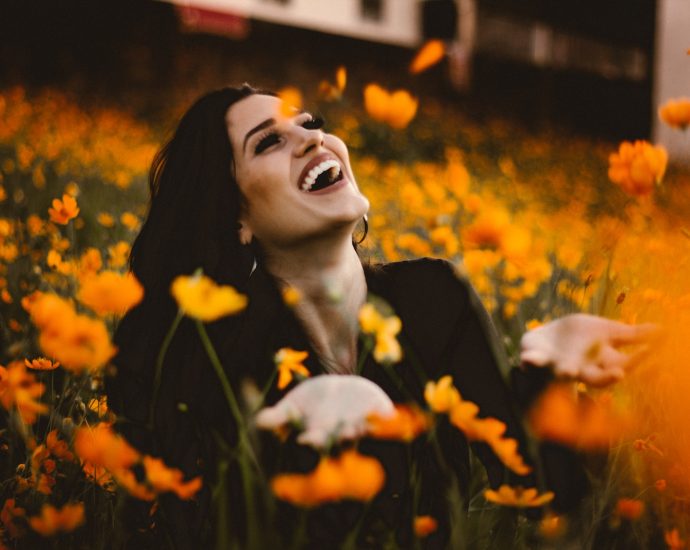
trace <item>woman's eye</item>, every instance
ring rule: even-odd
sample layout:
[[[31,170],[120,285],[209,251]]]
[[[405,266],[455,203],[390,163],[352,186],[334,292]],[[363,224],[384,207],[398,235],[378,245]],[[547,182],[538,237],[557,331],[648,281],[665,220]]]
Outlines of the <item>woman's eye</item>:
[[[260,154],[268,148],[278,143],[280,139],[279,135],[276,133],[271,133],[261,139],[257,144],[255,148],[255,154]]]
[[[313,117],[308,119],[302,123],[302,127],[306,129],[313,130],[323,128],[325,122],[323,118],[317,117]]]

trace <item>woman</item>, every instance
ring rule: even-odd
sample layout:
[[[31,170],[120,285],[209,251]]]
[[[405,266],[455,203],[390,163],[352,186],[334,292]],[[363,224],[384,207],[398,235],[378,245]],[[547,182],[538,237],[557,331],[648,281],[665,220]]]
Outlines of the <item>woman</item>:
[[[310,352],[305,364],[311,373],[356,373],[360,356],[357,315],[369,292],[387,301],[402,320],[403,361],[395,367],[398,384],[368,355],[361,366],[361,375],[378,383],[394,401],[423,401],[423,383],[414,367],[420,366],[428,380],[451,374],[463,397],[478,404],[483,416],[494,416],[507,424],[506,435],[516,438],[526,456],[525,438],[498,366],[500,359],[490,323],[469,284],[457,276],[446,262],[430,259],[364,267],[353,245],[353,232],[365,217],[370,204],[357,187],[344,142],[321,129],[321,122],[307,113],[286,111],[279,98],[246,86],[215,91],[199,99],[182,119],[174,135],[154,160],[150,181],[151,201],[148,217],[132,249],[131,268],[147,290],[143,303],[124,318],[117,332],[117,374],[109,380],[109,403],[125,419],[121,429],[134,444],[183,469],[187,475],[203,474],[207,482],[197,501],[162,500],[156,529],[178,548],[200,547],[210,540],[210,485],[215,482],[219,448],[237,438],[233,424],[193,324],[183,319],[165,356],[160,384],[154,392],[154,365],[165,336],[177,312],[168,290],[174,277],[201,269],[216,282],[233,286],[250,298],[246,312],[208,325],[209,334],[234,389],[250,378],[261,388],[274,374],[273,353],[284,346]],[[551,365],[556,374],[603,385],[621,377],[629,358],[614,349],[614,344],[638,340],[641,330],[587,316],[574,316],[549,324],[523,340],[523,360],[532,365]],[[361,448],[380,459],[386,468],[387,483],[365,517],[358,545],[380,546],[382,532],[396,531],[399,546],[412,545],[408,452],[401,445],[365,442]],[[448,511],[442,497],[448,482],[430,450],[417,444],[412,452],[425,480],[417,511],[440,519],[441,528],[427,540],[430,546],[444,547],[449,535]],[[353,502],[327,506],[312,515],[307,529],[313,547],[337,546],[359,521],[364,509]],[[548,483],[557,487],[556,509],[571,506],[581,496],[584,482],[573,456],[558,447],[541,450]],[[469,477],[468,443],[459,431],[441,426],[439,439],[465,494]],[[514,374],[514,391],[524,407],[552,376],[551,371],[529,367]],[[474,447],[486,468],[491,485],[502,482],[506,471],[486,447]],[[317,457],[295,445],[293,456],[282,458],[281,470],[312,468]],[[296,512],[287,504],[275,529],[288,540]],[[231,517],[215,518],[214,522],[231,522],[238,537],[244,537],[242,511],[235,509]],[[291,286],[302,295],[293,309],[284,304],[281,292]],[[277,471],[274,447],[262,453],[268,473]],[[278,401],[283,393],[273,387],[266,398],[268,404]],[[232,491],[236,476],[230,473]]]

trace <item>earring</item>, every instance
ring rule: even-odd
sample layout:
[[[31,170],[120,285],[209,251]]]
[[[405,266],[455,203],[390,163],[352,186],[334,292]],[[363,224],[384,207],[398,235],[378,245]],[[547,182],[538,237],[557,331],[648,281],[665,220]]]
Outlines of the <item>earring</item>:
[[[368,234],[368,218],[367,214],[365,214],[362,219],[364,227],[363,229],[363,233],[359,240],[355,241],[355,244],[358,245],[362,243],[366,238]]]

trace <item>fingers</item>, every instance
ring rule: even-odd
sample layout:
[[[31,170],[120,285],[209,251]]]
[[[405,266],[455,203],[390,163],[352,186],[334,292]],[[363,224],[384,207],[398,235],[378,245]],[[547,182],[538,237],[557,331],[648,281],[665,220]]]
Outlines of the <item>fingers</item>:
[[[549,354],[545,350],[541,349],[527,349],[520,352],[520,360],[522,364],[529,364],[540,367],[547,366],[552,360]]]
[[[603,368],[601,365],[589,363],[582,367],[579,378],[584,383],[594,387],[603,387],[619,381],[624,377],[624,370],[620,367]]]
[[[655,324],[649,323],[638,325],[630,325],[614,321],[608,321],[607,326],[608,337],[613,345],[634,344],[645,340],[658,334],[661,330],[659,326]]]

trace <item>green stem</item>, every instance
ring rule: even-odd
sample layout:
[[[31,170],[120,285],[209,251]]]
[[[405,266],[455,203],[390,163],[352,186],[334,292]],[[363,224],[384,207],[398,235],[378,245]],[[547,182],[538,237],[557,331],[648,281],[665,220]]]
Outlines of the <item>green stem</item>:
[[[364,337],[363,335],[362,339],[363,343],[361,351],[358,360],[355,373],[358,375],[361,375],[367,356],[368,356],[373,348],[374,338],[370,336],[371,337]]]
[[[196,320],[196,326],[205,350],[221,384],[224,395],[235,421],[237,428],[239,457],[238,458],[241,473],[246,509],[246,518],[248,525],[247,548],[256,548],[256,538],[258,534],[254,501],[250,478],[251,474],[250,465],[247,460],[249,457],[258,468],[258,462],[252,451],[244,421],[239,404],[213,345],[203,324],[200,320]]]
[[[183,312],[179,309],[177,314],[163,341],[156,360],[153,387],[153,391],[150,408],[148,422],[148,428],[153,430],[155,418],[155,410],[159,395],[164,359],[169,346],[183,316]]]

